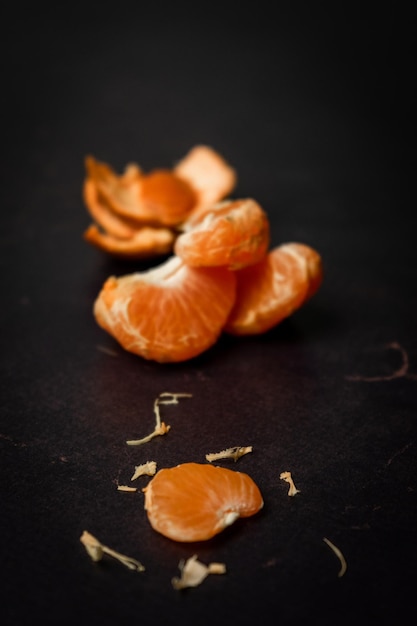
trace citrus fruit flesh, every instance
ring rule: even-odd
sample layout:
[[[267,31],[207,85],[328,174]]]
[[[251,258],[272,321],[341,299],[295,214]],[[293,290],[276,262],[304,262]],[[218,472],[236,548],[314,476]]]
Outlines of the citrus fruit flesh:
[[[208,266],[224,266],[234,270],[259,262],[267,252],[270,241],[270,227],[267,214],[255,200],[250,199],[226,200],[192,213],[182,226],[182,231],[176,240],[173,251],[189,265],[197,267]]]
[[[321,255],[312,247],[302,243],[295,243],[294,241],[291,245],[293,251],[301,257],[304,258],[307,265],[307,269],[309,285],[306,295],[305,300],[306,301],[312,297],[319,289],[323,281],[323,264]]]
[[[239,518],[253,516],[263,507],[263,498],[257,485],[248,474],[217,466],[195,463],[184,463],[174,467],[159,470],[154,477],[143,490],[145,494],[145,508],[150,523],[154,530],[171,539],[182,542],[191,542],[208,540],[232,524]]]
[[[235,274],[223,267],[215,268],[194,268],[187,266],[179,257],[173,256],[157,267],[143,272],[138,272],[117,278],[113,276],[107,279],[95,301],[93,309],[96,322],[117,340],[123,348],[146,359],[162,362],[176,362],[186,360],[198,355],[209,348],[217,341],[234,303],[236,288]]]
[[[271,329],[298,309],[318,290],[322,280],[322,269],[321,258],[315,250],[303,244],[293,243],[286,243],[273,249],[258,263],[236,271],[237,283],[237,290],[235,303],[225,326],[225,332],[236,335],[247,335],[263,333]]]

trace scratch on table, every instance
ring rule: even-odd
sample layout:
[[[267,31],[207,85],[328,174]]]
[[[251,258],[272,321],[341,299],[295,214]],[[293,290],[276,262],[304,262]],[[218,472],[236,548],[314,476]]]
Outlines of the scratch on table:
[[[350,375],[346,375],[345,379],[352,381],[369,382],[391,381],[402,377],[417,380],[417,375],[411,374],[408,372],[409,368],[409,359],[407,353],[401,345],[397,342],[392,342],[383,346],[387,349],[396,350],[401,354],[402,360],[400,367],[393,371],[391,374],[383,376],[372,376]]]
[[[2,439],[9,442],[14,446],[16,447],[20,447],[25,448],[23,447],[28,447],[29,444],[28,444],[24,442],[17,442],[11,437],[2,433],[0,433],[0,439]]]
[[[404,447],[394,453],[392,457],[388,460],[386,464],[387,466],[391,465],[391,464],[395,458],[402,454],[409,448],[413,445],[413,442],[409,442],[409,443],[404,446]]]
[[[112,349],[105,346],[99,344],[99,345],[96,346],[98,351],[100,351],[103,353],[113,357],[117,357],[120,355],[114,350],[112,350]]]

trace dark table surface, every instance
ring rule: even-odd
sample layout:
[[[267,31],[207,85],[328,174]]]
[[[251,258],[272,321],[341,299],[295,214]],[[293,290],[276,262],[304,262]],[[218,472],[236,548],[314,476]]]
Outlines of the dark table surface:
[[[406,624],[406,615],[415,616],[417,388],[415,177],[408,150],[415,121],[411,115],[410,16],[402,14],[290,9],[265,12],[260,5],[232,13],[206,6],[193,15],[172,4],[168,12],[125,3],[90,13],[85,8],[33,18],[11,15],[3,45],[2,185],[1,428],[1,624],[8,624],[229,624]],[[322,254],[325,276],[320,292],[299,311],[267,334],[246,339],[223,336],[207,353],[182,364],[160,365],[125,352],[93,321],[92,304],[105,279],[149,266],[117,261],[90,247],[81,236],[91,221],[81,198],[85,155],[91,154],[121,171],[127,162],[136,161],[146,170],[172,166],[196,144],[210,144],[236,168],[239,181],[233,197],[255,197],[269,214],[273,246],[289,241],[308,243]],[[204,462],[204,454],[237,445],[253,445],[253,451],[229,467],[250,473],[264,494],[265,509],[207,542],[181,545],[153,532],[145,516],[142,493],[120,493],[115,485],[129,481],[134,466],[154,458],[162,468],[187,461]],[[170,585],[180,561],[196,554],[202,562],[225,561],[228,574],[208,577],[200,587],[179,592]],[[141,448],[129,448],[124,441],[149,433],[154,424],[153,401],[162,392],[185,392],[193,396],[162,410],[172,431]],[[78,539],[85,528],[107,545],[142,562],[147,570],[135,574],[110,558],[93,564]],[[280,472],[290,470],[300,493],[290,498]],[[341,549],[347,563],[347,572],[339,578],[340,562],[324,539]]]

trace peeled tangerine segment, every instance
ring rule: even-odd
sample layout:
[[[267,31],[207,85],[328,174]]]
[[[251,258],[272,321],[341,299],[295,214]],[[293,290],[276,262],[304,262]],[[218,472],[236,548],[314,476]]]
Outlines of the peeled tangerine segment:
[[[261,262],[236,272],[237,282],[237,291],[235,303],[225,327],[225,331],[235,335],[246,335],[259,334],[267,331],[289,316],[317,292],[321,284],[323,275],[321,258],[317,251],[307,245],[298,243],[287,243],[274,248]]]
[[[145,497],[145,507],[150,524],[158,532],[171,539],[182,542],[192,542],[210,539],[240,518],[255,515],[263,506],[263,499],[259,488],[250,476],[244,473],[216,466],[196,463],[185,463],[174,467],[160,470],[144,489]]]
[[[234,273],[224,268],[190,268],[177,257],[173,256],[159,266],[143,272],[138,272],[117,278],[113,276],[107,279],[94,304],[94,313],[97,323],[118,341],[123,348],[144,358],[161,362],[176,362],[186,360],[198,355],[213,345],[217,341],[235,300],[236,280]]]
[[[236,270],[258,262],[266,255],[270,240],[270,227],[267,215],[261,206],[254,200],[250,199],[226,200],[192,213],[188,220],[183,224],[181,233],[175,243],[174,252],[190,266],[226,266],[230,269]]]

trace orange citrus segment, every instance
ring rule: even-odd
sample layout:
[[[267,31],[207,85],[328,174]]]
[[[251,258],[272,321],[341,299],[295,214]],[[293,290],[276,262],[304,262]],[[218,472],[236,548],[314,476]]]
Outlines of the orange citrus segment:
[[[192,213],[189,219],[184,223],[182,228],[183,232],[177,238],[174,248],[175,253],[191,266],[226,266],[230,269],[238,269],[258,262],[266,255],[270,239],[270,230],[268,217],[260,205],[252,199],[240,199],[242,200],[224,201]]]
[[[322,271],[319,254],[304,244],[288,243],[277,247],[270,251],[264,259],[257,264],[247,267],[236,272],[237,282],[237,291],[235,304],[225,326],[225,331],[237,335],[246,335],[263,333],[270,329],[289,316],[305,302],[318,288],[321,282]]]
[[[100,249],[114,256],[131,259],[144,259],[170,253],[172,250],[175,237],[173,232],[169,229],[165,228],[155,228],[148,226],[144,226],[135,230],[131,236],[127,238],[116,237],[108,233],[101,232],[94,223],[84,233],[84,239],[91,244]]]
[[[304,258],[306,262],[309,281],[309,286],[305,300],[309,299],[317,292],[321,285],[323,280],[323,268],[321,255],[314,249],[306,244],[298,243],[292,243],[292,248],[295,253]]]
[[[195,208],[212,204],[226,197],[235,187],[237,180],[236,171],[214,150],[210,146],[198,145],[193,148],[174,168],[174,173],[181,178],[189,183],[195,192],[197,199]]]
[[[187,360],[201,353],[213,345],[217,340],[233,305],[235,297],[236,281],[235,274],[224,268],[192,268],[183,263],[178,257],[172,256],[162,264],[152,269],[120,277],[110,277],[105,283],[94,304],[94,313],[97,323],[108,332],[127,350],[145,358],[161,362],[174,362]]]
[[[174,467],[160,470],[143,490],[145,494],[145,508],[151,526],[158,532],[171,539],[182,542],[190,542],[208,540],[242,517],[248,517],[257,513],[263,506],[263,499],[259,488],[250,476],[244,473],[216,466],[194,463],[185,463]]]

